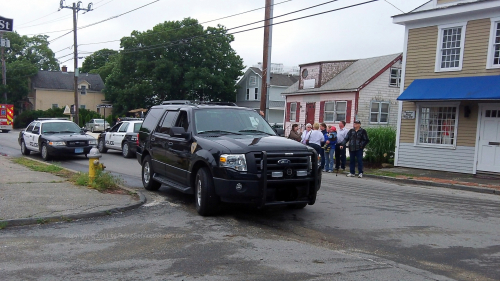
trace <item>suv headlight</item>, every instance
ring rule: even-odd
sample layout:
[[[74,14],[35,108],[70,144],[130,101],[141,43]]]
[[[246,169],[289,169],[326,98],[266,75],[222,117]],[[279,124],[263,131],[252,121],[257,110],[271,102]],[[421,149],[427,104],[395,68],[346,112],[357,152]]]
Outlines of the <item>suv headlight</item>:
[[[97,145],[97,140],[89,140],[88,144],[91,145]]]
[[[58,141],[56,142],[49,142],[48,144],[52,146],[64,146],[67,144],[63,141]]]
[[[247,169],[246,158],[244,154],[223,154],[222,156],[221,154],[219,161],[219,165],[220,167],[229,168],[239,171],[247,171]]]

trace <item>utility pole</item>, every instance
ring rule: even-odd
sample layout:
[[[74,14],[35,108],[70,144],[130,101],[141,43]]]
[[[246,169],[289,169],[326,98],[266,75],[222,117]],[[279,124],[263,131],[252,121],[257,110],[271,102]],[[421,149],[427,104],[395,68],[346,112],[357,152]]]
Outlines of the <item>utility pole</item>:
[[[3,36],[4,31],[0,32],[1,52],[2,72],[2,83],[5,87],[6,85],[6,65],[4,55],[4,47],[10,47],[10,43],[7,38],[4,41]],[[7,91],[5,88],[4,95],[4,102],[7,103]]]
[[[265,119],[269,121],[269,99],[270,77],[271,56],[272,48],[272,28],[273,20],[272,22],[274,0],[266,0],[265,9],[265,17],[264,38],[263,59],[262,80],[263,80],[261,93],[260,110],[265,113]]]
[[[92,3],[89,3],[87,8],[81,8],[80,6],[83,2],[79,1],[71,6],[64,6],[64,0],[60,0],[60,6],[59,10],[66,8],[73,10],[73,22],[74,44],[74,122],[79,125],[79,106],[78,83],[78,77],[79,73],[78,64],[78,55],[77,34],[77,13],[82,10],[88,12],[92,10]]]

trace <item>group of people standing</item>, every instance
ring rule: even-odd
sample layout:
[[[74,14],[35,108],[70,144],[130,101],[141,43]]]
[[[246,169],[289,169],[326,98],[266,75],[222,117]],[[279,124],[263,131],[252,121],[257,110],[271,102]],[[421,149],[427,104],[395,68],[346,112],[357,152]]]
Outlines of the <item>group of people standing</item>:
[[[333,125],[329,127],[324,123],[314,123],[312,126],[309,122],[304,131],[300,133],[298,124],[293,124],[288,138],[292,139],[314,148],[321,157],[321,168],[325,172],[334,172],[334,165],[337,172],[341,169],[344,171],[346,162],[346,143],[349,142],[350,162],[350,173],[347,174],[348,177],[355,177],[355,169],[356,161],[358,164],[358,177],[363,177],[363,151],[369,141],[368,136],[365,130],[361,128],[361,121],[354,121],[354,128],[350,130],[345,128],[346,121],[339,121],[339,130]]]

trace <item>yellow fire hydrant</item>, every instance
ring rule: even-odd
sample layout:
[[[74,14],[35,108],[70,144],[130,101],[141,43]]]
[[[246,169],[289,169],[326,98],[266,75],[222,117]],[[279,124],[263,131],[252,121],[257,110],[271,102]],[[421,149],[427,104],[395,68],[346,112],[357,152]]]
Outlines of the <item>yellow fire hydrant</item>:
[[[89,159],[89,184],[92,184],[95,179],[97,170],[103,170],[106,168],[103,163],[100,163],[98,159],[102,157],[102,155],[97,148],[97,147],[94,146],[90,151],[88,155],[87,155]]]

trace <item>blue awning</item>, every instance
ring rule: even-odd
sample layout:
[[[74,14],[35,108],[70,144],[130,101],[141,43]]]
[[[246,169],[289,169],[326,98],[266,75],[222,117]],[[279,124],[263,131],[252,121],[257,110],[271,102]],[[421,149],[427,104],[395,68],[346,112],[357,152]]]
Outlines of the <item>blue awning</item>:
[[[397,100],[404,101],[421,101],[425,100],[429,101],[446,100],[493,100],[500,99],[500,75],[495,75],[493,76],[482,76],[468,77],[446,78],[424,79],[417,79],[413,81],[403,93],[399,96]]]

